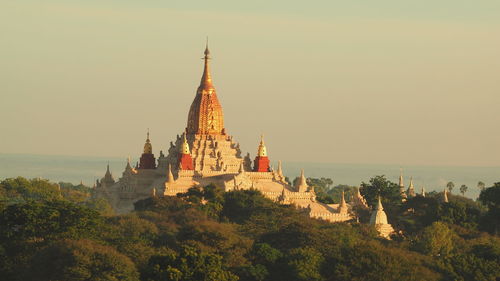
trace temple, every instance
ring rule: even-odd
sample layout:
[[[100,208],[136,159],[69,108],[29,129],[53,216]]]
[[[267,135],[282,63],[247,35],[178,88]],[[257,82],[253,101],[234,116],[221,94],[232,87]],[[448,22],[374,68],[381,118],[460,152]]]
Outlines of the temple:
[[[312,217],[334,222],[348,221],[355,219],[352,209],[356,206],[368,208],[366,202],[359,192],[347,203],[343,194],[338,204],[324,204],[316,201],[316,194],[308,184],[303,169],[298,181],[293,186],[285,178],[280,160],[276,171],[271,166],[267,148],[262,135],[253,162],[248,152],[244,157],[237,141],[229,134],[224,126],[224,116],[210,72],[210,52],[207,45],[204,54],[204,68],[200,83],[189,111],[185,130],[172,141],[165,154],[160,150],[157,160],[153,153],[153,148],[148,129],[146,142],[137,167],[133,169],[128,160],[121,178],[115,181],[109,171],[109,167],[102,181],[97,181],[94,196],[107,199],[119,214],[132,211],[136,201],[153,196],[175,196],[179,193],[187,192],[189,188],[213,184],[227,191],[255,189],[260,191],[264,196],[281,204],[294,205],[306,212]]]

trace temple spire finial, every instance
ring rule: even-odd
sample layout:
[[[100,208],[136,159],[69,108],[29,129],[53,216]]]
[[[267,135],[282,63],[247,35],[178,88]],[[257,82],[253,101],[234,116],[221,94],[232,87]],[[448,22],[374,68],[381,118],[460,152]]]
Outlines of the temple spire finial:
[[[208,46],[208,41],[209,43],[208,37],[207,35],[206,40],[206,47],[204,52],[206,60],[207,58],[209,59],[210,52]]]
[[[264,142],[264,136],[265,135],[261,134],[261,138],[260,143],[258,149],[258,156],[263,157],[267,157],[267,149]]]
[[[403,170],[404,169],[400,168],[399,184],[399,186],[404,188],[403,175]]]
[[[339,205],[338,211],[342,214],[346,214],[348,211],[347,203],[346,203],[344,194],[344,190],[342,190],[341,197],[341,201]]]
[[[212,79],[211,78],[209,66],[209,60],[211,59],[210,54],[210,52],[208,46],[208,38],[207,36],[206,47],[204,53],[204,69],[200,85],[200,88],[205,90],[209,89],[213,89]]]
[[[191,154],[189,144],[187,140],[186,133],[184,133],[183,136],[183,142],[181,146],[181,154],[191,155],[189,154]]]
[[[383,206],[381,201],[381,197],[379,194],[378,198],[378,202],[377,205],[376,210],[380,210],[381,212],[383,210]]]
[[[148,127],[147,132],[147,137],[146,141],[144,145],[143,153],[146,154],[152,154],[152,145],[150,139],[150,132]]]
[[[301,174],[299,180],[297,182],[296,190],[299,192],[306,192],[309,186],[307,184],[306,178],[304,173],[304,169],[301,169]]]
[[[237,171],[241,174],[245,172],[244,163],[242,160],[240,163],[239,171]]]
[[[283,174],[282,167],[282,163],[280,159],[278,162],[278,167],[277,171],[280,176],[284,175]]]
[[[173,174],[171,169],[171,165],[169,163],[168,167],[167,182],[169,184],[173,184],[175,182]]]

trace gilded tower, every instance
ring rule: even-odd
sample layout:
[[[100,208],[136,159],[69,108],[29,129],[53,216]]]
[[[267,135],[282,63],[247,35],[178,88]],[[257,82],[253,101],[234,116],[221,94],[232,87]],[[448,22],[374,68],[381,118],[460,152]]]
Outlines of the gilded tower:
[[[267,151],[266,147],[264,143],[263,135],[261,135],[261,140],[258,149],[257,155],[254,161],[254,171],[259,172],[269,172],[270,170],[270,161],[267,155]]]
[[[146,142],[145,143],[143,153],[141,156],[138,168],[141,169],[155,169],[156,167],[156,160],[153,153],[152,152],[152,145],[150,139],[149,133],[149,129],[148,129]]]
[[[188,134],[212,135],[225,135],[223,113],[222,108],[217,97],[216,91],[213,85],[209,67],[210,53],[208,43],[204,52],[204,68],[202,77],[194,100],[190,108],[188,116],[187,131]]]
[[[172,150],[169,150],[169,163],[174,167],[179,167],[178,163],[181,158],[180,154],[183,154],[182,147],[189,147],[192,160],[192,166],[190,170],[209,172],[232,172],[237,173],[240,165],[242,161],[240,148],[238,143],[234,142],[232,137],[226,134],[224,124],[223,111],[218,99],[209,68],[210,52],[207,45],[204,52],[204,68],[200,83],[189,111],[187,126],[185,133],[185,139],[178,137],[175,144],[172,144]],[[182,169],[189,169],[185,163],[181,163]]]

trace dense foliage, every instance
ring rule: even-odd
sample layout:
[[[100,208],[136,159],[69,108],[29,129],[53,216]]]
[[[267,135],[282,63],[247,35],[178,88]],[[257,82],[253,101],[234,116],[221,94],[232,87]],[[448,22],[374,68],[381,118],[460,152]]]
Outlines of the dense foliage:
[[[478,202],[459,196],[451,196],[448,203],[441,202],[441,194],[430,194],[426,197],[417,196],[403,203],[395,194],[399,188],[380,175],[361,185],[361,191],[372,205],[378,191],[383,195],[390,222],[401,232],[390,241],[379,238],[375,229],[365,224],[353,223],[341,223],[333,224],[309,218],[306,214],[292,206],[279,205],[265,198],[256,190],[225,192],[213,185],[200,188],[193,188],[177,197],[156,197],[137,201],[133,214],[111,216],[102,209],[106,203],[74,196],[65,196],[63,189],[67,187],[70,192],[87,192],[70,186],[66,187],[43,180],[7,179],[0,183],[0,275],[3,280],[148,280],[360,280],[494,280],[500,276],[500,241],[496,234],[498,230],[500,182],[483,190]],[[323,188],[324,196],[351,189],[347,187],[334,188],[326,179],[308,179],[312,183]]]

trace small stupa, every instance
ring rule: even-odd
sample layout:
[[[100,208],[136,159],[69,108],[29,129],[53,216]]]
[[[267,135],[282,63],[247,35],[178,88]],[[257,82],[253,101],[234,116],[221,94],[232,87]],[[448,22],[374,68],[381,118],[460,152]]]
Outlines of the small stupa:
[[[370,225],[374,225],[381,236],[385,238],[390,239],[390,235],[394,232],[392,225],[388,223],[387,216],[384,210],[382,205],[380,196],[379,195],[378,202],[378,203],[374,211],[372,212],[370,220]]]

